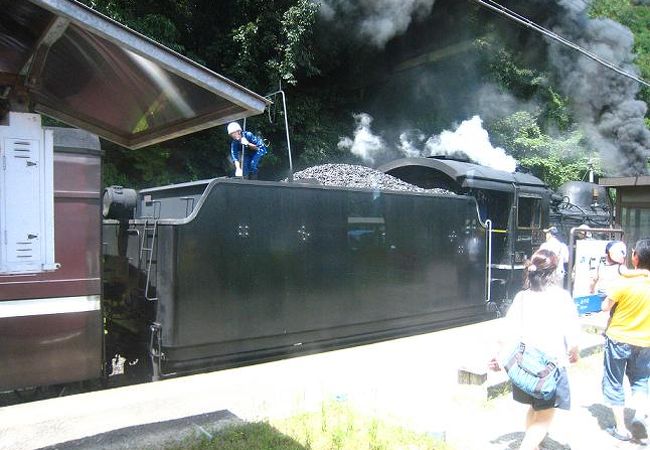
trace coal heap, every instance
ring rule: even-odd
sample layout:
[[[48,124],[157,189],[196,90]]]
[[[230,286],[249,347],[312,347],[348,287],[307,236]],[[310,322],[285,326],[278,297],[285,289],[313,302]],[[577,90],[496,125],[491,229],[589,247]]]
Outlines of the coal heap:
[[[365,166],[344,164],[322,164],[324,165],[313,166],[293,174],[294,181],[316,181],[320,184],[327,186],[361,188],[378,190],[401,191],[450,195],[454,195],[449,191],[440,188],[426,189],[407,183],[395,177]]]

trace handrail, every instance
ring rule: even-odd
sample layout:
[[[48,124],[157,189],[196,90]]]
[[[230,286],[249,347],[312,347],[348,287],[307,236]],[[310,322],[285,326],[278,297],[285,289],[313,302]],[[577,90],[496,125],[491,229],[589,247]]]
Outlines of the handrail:
[[[281,95],[282,99],[285,125],[285,131],[286,135],[288,156],[289,168],[289,174],[288,178],[289,182],[293,181],[293,172],[292,155],[290,139],[289,130],[287,111],[286,102],[286,96],[280,85],[280,89],[274,92],[270,93],[265,96],[267,98],[277,95]]]
[[[492,273],[492,222],[490,219],[486,219],[485,223],[486,227],[487,241],[487,282],[486,303],[491,303],[491,295]]]

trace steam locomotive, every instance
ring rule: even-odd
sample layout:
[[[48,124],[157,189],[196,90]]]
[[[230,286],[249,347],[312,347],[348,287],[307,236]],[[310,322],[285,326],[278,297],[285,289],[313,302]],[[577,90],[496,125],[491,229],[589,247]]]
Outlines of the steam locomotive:
[[[379,169],[420,187],[443,187],[451,193],[441,194],[323,186],[308,183],[249,181],[221,178],[134,191],[115,187],[101,194],[101,149],[97,135],[134,149],[207,127],[263,112],[269,101],[70,0],[31,0],[9,4],[0,19],[1,48],[9,55],[0,71],[3,92],[0,125],[0,336],[0,392],[42,385],[56,385],[141,370],[152,378],[250,363],[420,333],[488,319],[498,313],[498,304],[519,289],[523,262],[542,241],[542,230],[553,219],[565,226],[589,216],[604,218],[598,202],[571,201],[571,192],[556,198],[540,180],[527,173],[504,173],[463,161],[423,158],[394,161]],[[31,109],[94,132],[41,126],[41,116]]]
[[[277,358],[424,332],[489,319],[521,288],[523,263],[544,240],[543,228],[552,223],[566,227],[589,219],[601,225],[606,207],[588,212],[578,204],[585,189],[601,189],[593,184],[567,186],[561,197],[551,192],[539,179],[525,172],[508,173],[463,161],[434,158],[406,158],[389,163],[378,169],[424,189],[444,188],[449,195],[386,191],[280,182],[251,182],[222,178],[134,191],[115,188],[105,190],[103,215],[114,218],[104,222],[104,292],[111,306],[106,311],[111,354],[121,355],[127,360],[149,360],[152,378]],[[577,207],[584,216],[573,213]]]
[[[497,315],[499,305],[521,287],[523,262],[543,240],[543,230],[552,219],[566,227],[578,219],[569,200],[573,190],[558,198],[538,178],[526,173],[506,173],[463,161],[434,158],[406,158],[386,164],[380,170],[422,188],[446,188],[448,195],[323,186],[311,183],[250,181],[220,178],[133,191],[119,187],[106,188],[101,204],[96,193],[100,178],[99,143],[80,130],[54,129],[54,160],[59,176],[54,180],[57,254],[62,268],[45,276],[0,278],[2,297],[33,296],[45,289],[61,298],[84,292],[88,300],[68,314],[47,315],[45,311],[11,320],[0,318],[0,350],[6,363],[0,367],[0,390],[61,383],[123,373],[124,369],[155,378],[269,360],[436,330],[489,319]],[[602,220],[602,210],[587,217]],[[100,205],[105,221],[99,224]]]
[[[256,182],[222,178],[148,189],[133,193],[119,189],[107,189],[106,211],[135,211],[132,219],[126,214],[104,223],[105,294],[111,298],[107,316],[110,333],[127,346],[110,350],[130,360],[143,358],[132,341],[140,339],[150,357],[153,377],[283,357],[418,333],[489,319],[485,303],[485,232],[477,215],[476,203],[471,197],[321,186],[308,183]]]

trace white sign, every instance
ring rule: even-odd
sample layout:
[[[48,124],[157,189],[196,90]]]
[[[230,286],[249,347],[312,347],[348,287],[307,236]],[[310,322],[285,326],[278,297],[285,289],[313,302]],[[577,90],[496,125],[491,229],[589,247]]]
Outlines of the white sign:
[[[605,249],[608,242],[607,240],[586,239],[576,241],[574,258],[573,281],[573,290],[572,294],[574,298],[579,297],[586,296],[591,294],[591,286],[597,269],[600,264],[605,262]]]

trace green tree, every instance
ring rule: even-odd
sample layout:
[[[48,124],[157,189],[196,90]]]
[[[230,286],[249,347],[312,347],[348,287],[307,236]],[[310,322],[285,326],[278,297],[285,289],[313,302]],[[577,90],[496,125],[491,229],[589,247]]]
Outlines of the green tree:
[[[206,0],[84,0],[87,5],[253,90],[262,93],[277,89],[281,81],[289,85],[296,85],[299,78],[316,74],[310,38],[319,6],[309,0],[225,0],[217,2]],[[223,174],[228,151],[227,137],[222,130],[210,130],[140,150],[128,151],[112,144],[103,144],[107,155],[104,176],[104,184],[122,183],[126,180],[131,185],[139,187],[186,179],[198,179]],[[286,152],[281,148],[285,140],[282,120],[271,123],[263,118],[251,119],[249,129],[262,134],[272,142],[272,154],[265,158],[263,164],[269,167],[286,165]]]
[[[537,176],[542,179],[554,189],[567,181],[583,179],[590,168],[594,169],[597,173],[601,174],[600,159],[597,153],[587,147],[583,134],[579,129],[563,132],[556,136],[552,136],[543,132],[538,124],[538,117],[528,112],[517,112],[494,123],[490,129],[496,143],[505,147],[509,153],[519,160],[521,165],[528,168]]]

